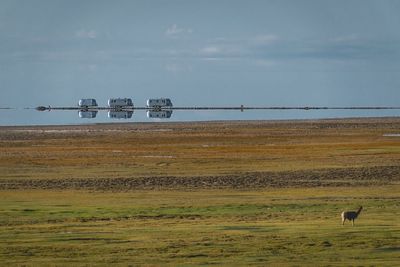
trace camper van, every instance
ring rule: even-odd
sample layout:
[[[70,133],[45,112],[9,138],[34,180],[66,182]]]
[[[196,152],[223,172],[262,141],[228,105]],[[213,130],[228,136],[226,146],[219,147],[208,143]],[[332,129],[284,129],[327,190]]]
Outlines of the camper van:
[[[96,100],[94,99],[80,99],[78,102],[78,107],[85,108],[93,107],[97,107],[98,106]]]
[[[108,118],[117,119],[128,119],[132,117],[133,113],[133,111],[121,111],[109,110],[108,113]]]
[[[132,99],[128,98],[110,98],[108,101],[108,107],[111,108],[118,108],[129,107],[133,107],[133,104]]]
[[[171,100],[168,98],[159,98],[157,99],[148,99],[147,102],[147,107],[150,108],[155,108],[167,107],[171,107],[173,106]]]

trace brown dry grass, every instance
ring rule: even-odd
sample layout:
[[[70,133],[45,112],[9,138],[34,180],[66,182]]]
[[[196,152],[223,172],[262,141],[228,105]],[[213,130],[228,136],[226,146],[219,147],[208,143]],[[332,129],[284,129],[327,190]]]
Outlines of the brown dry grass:
[[[383,134],[400,133],[400,119],[360,119],[358,120],[337,120],[290,122],[232,122],[210,123],[109,124],[89,126],[3,127],[0,132],[0,178],[88,178],[101,177],[105,178],[151,176],[197,176],[234,174],[246,172],[285,171],[333,168],[386,166],[400,166],[400,142],[398,137],[387,137]]]

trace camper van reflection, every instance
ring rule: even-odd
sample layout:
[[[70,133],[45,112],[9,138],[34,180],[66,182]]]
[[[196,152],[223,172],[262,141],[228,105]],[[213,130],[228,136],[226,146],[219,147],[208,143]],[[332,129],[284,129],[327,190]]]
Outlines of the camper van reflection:
[[[161,111],[148,110],[147,113],[147,117],[150,118],[159,118],[163,119],[166,118],[170,118],[172,114],[172,110],[159,110]]]
[[[81,118],[85,118],[89,119],[97,117],[96,116],[98,111],[97,110],[93,111],[81,110],[78,112],[79,117]]]
[[[172,107],[173,106],[171,100],[168,98],[160,98],[156,99],[148,99],[147,102],[147,107],[152,108],[168,107]]]
[[[133,104],[132,99],[128,98],[110,98],[108,101],[108,107],[113,108],[129,107],[133,107]]]
[[[133,111],[119,111],[112,110],[108,111],[108,118],[117,119],[128,119],[132,117]]]
[[[80,99],[78,102],[78,106],[83,108],[96,107],[98,106],[96,100],[94,99]]]

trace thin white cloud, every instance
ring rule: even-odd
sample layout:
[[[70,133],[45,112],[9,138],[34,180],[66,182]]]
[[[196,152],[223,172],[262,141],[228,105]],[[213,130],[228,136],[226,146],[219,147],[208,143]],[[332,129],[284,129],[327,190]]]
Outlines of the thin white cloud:
[[[222,59],[223,58],[213,57],[204,57],[200,58],[200,60],[207,61],[221,61]]]
[[[85,65],[81,65],[77,68],[81,71],[94,72],[96,72],[98,69],[98,65],[96,64],[88,64],[90,65],[83,64]]]
[[[179,71],[179,66],[176,64],[167,64],[166,63],[165,68],[167,71],[175,73]]]
[[[220,37],[210,40],[208,44],[199,49],[199,53],[200,57],[207,58],[235,58],[242,57],[253,56],[259,53],[262,47],[276,42],[281,39],[276,35],[268,34],[270,35],[265,34],[263,35],[258,35],[242,39],[229,39]]]
[[[222,52],[222,48],[217,46],[207,46],[203,48],[199,51],[203,54],[209,54],[207,55],[214,54],[218,54]]]
[[[92,30],[80,29],[75,34],[75,35],[77,38],[88,39],[96,39],[98,35],[96,31]]]
[[[349,35],[339,36],[331,39],[331,41],[339,43],[348,42],[356,41],[359,40],[359,36],[358,38],[357,34],[351,34]]]
[[[277,35],[269,34],[261,34],[263,35],[258,35],[250,39],[250,41],[252,44],[261,45],[267,45],[275,42],[279,40],[279,38]]]
[[[183,64],[173,63],[169,63],[165,65],[165,70],[172,73],[175,73],[192,71],[193,68],[192,67],[190,64]]]
[[[194,31],[190,28],[181,28],[176,25],[178,24],[173,24],[173,25],[167,28],[165,32],[165,35],[169,37],[177,37],[178,35],[187,34],[192,34],[193,32]]]
[[[275,65],[275,62],[270,60],[262,59],[257,59],[253,61],[256,66],[266,67],[270,67]]]
[[[202,58],[214,58],[212,59],[221,58],[232,58],[241,57],[245,56],[249,54],[249,52],[248,48],[240,43],[229,43],[231,44],[225,43],[227,44],[211,44],[207,45],[202,48],[199,49],[199,56]]]

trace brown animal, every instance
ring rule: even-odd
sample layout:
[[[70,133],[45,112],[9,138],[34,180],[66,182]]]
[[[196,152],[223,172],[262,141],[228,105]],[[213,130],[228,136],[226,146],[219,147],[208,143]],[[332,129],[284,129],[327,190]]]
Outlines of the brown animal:
[[[361,205],[359,209],[357,210],[359,211],[343,211],[341,215],[342,219],[342,224],[343,226],[346,219],[350,221],[352,221],[352,225],[354,226],[354,221],[359,215],[363,207]]]

